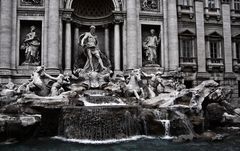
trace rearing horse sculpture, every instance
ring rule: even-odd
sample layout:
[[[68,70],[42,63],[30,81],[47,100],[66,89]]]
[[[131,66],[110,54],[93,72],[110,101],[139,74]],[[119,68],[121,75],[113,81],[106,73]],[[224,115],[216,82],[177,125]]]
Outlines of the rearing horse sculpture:
[[[136,97],[139,101],[140,97],[140,93],[143,97],[144,95],[143,88],[141,86],[142,79],[141,78],[141,69],[134,69],[130,74],[129,78],[129,82],[124,86],[123,90],[124,94],[128,96],[132,96],[132,95]]]

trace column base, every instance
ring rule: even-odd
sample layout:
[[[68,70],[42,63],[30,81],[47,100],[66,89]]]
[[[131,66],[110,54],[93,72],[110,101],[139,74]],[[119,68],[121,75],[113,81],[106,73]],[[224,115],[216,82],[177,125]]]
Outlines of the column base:
[[[164,68],[163,68],[156,64],[157,65],[153,64],[155,65],[147,65],[143,67],[142,68],[143,72],[150,74],[154,74],[159,71],[163,72],[164,70]]]
[[[10,69],[8,69],[0,68],[0,84],[6,84],[11,80],[12,76],[11,75],[12,73]]]
[[[65,75],[71,75],[72,74],[72,70],[70,69],[65,69],[64,72]]]
[[[53,75],[59,75],[60,74],[60,70],[55,68],[47,68],[46,71],[48,74]]]
[[[7,68],[0,68],[0,75],[7,76],[11,76],[12,74],[12,73],[11,69]]]

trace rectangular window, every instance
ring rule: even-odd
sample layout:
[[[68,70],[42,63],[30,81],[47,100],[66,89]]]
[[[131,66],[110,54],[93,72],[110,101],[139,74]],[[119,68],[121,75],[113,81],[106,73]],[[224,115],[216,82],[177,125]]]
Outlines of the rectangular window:
[[[183,6],[190,6],[190,2],[189,1],[191,0],[183,0]]]
[[[239,41],[237,42],[236,43],[236,58],[238,59],[238,63],[240,63],[240,41]]]
[[[182,9],[184,9],[189,10],[190,8],[190,0],[182,0],[180,4]]]
[[[240,0],[234,0],[234,8],[236,13],[240,13]]]
[[[216,59],[218,55],[217,56],[218,50],[218,45],[217,41],[210,41],[210,56],[212,59]]]
[[[193,53],[192,44],[192,42],[193,44],[192,39],[182,39],[182,52],[183,62],[193,62],[192,57],[193,57]]]
[[[215,0],[208,0],[208,8],[211,9],[215,9],[216,7]]]

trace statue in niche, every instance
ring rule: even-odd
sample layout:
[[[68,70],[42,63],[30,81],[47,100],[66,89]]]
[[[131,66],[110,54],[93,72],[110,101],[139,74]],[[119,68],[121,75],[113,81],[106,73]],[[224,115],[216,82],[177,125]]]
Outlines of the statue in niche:
[[[24,5],[41,5],[42,4],[42,0],[21,0],[21,4]]]
[[[25,61],[21,64],[24,65],[36,65],[36,66],[40,64],[40,54],[39,50],[41,43],[40,44],[40,39],[36,33],[36,28],[35,26],[31,26],[30,29],[30,33],[28,33],[25,37],[24,41],[21,46],[21,50],[24,51],[25,51]]]
[[[148,64],[156,64],[157,62],[157,48],[160,43],[161,38],[159,33],[159,37],[158,38],[155,34],[155,30],[153,29],[150,30],[150,35],[146,37],[146,38],[143,43],[144,52],[147,65]]]
[[[158,4],[157,0],[143,0],[142,3],[142,10],[154,10],[158,9]]]
[[[110,62],[106,55],[102,53],[103,52],[99,49],[98,40],[98,39],[95,33],[96,26],[91,26],[90,28],[90,32],[87,32],[81,35],[80,35],[79,39],[80,45],[78,55],[75,61],[73,73],[75,77],[74,76],[75,84],[71,85],[71,89],[80,93],[85,90],[90,89],[104,88],[107,84],[109,81],[110,75],[112,72],[110,69]]]
[[[81,35],[80,36],[80,40],[81,49],[83,49],[83,51],[86,57],[87,57],[87,61],[86,61],[84,66],[83,69],[84,72],[90,72],[94,71],[97,72],[101,72],[105,70],[107,70],[110,65],[110,62],[106,56],[106,55],[103,54],[99,48],[98,43],[98,39],[96,34],[95,33],[96,26],[91,26],[90,28],[90,32],[87,32]]]

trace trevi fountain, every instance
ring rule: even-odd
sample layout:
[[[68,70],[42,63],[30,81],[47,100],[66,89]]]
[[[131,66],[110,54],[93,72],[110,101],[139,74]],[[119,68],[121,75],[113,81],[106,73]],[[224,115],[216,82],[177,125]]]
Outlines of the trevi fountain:
[[[228,150],[227,146],[232,150],[239,150],[240,120],[240,108],[234,108],[230,103],[232,91],[231,87],[222,87],[216,82],[212,80],[205,81],[193,88],[189,89],[183,84],[184,78],[184,74],[179,67],[171,71],[166,71],[160,67],[158,70],[149,72],[143,68],[138,68],[128,71],[114,73],[111,69],[111,64],[107,56],[99,49],[95,32],[95,26],[91,26],[90,31],[80,36],[79,44],[86,59],[82,67],[75,66],[72,74],[67,73],[56,76],[52,76],[46,73],[44,66],[36,66],[29,80],[21,85],[16,85],[11,82],[5,85],[1,85],[0,100],[0,150],[16,150],[20,151],[35,150],[50,150],[48,151],[61,150],[186,150],[186,148],[193,150]],[[155,56],[150,56],[150,62]]]

